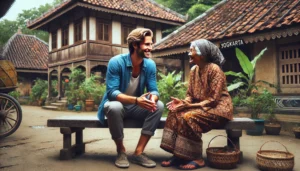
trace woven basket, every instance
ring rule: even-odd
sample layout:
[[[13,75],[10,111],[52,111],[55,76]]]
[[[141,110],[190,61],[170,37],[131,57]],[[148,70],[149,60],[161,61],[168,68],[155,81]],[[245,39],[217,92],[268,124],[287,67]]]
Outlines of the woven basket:
[[[208,145],[208,147],[206,150],[207,157],[208,163],[211,167],[219,169],[232,169],[236,167],[239,160],[240,152],[240,150],[236,148],[236,147],[233,143],[228,137],[222,135],[218,135],[211,139],[211,140]],[[234,147],[229,153],[228,148],[224,147],[210,147],[210,145],[211,141],[217,137],[220,136],[222,136],[228,139]]]
[[[290,153],[284,145],[276,141],[267,141],[262,145],[260,149],[257,153],[256,161],[259,169],[265,171],[292,171],[294,166],[294,155]],[[268,150],[262,150],[262,147],[269,142],[275,142],[281,144],[286,150],[287,151]]]

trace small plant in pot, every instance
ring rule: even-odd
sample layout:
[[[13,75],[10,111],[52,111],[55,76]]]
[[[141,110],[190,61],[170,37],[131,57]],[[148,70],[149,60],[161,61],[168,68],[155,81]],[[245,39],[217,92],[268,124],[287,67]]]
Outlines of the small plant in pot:
[[[275,116],[275,115],[272,111],[272,113],[267,114],[265,118],[265,119],[267,122],[265,125],[265,130],[266,134],[271,135],[279,135],[281,130],[281,125]]]
[[[100,92],[95,92],[99,89],[97,87],[101,85],[97,83],[97,80],[99,80],[99,76],[91,75],[90,77],[85,79],[85,81],[81,84],[79,88],[81,92],[80,95],[82,96],[81,98],[84,102],[85,100],[85,110],[88,111],[92,111],[94,107],[94,95]]]
[[[254,120],[256,125],[256,129],[254,130],[248,130],[245,132],[249,135],[262,135],[264,128],[264,126],[265,120],[259,117],[261,113],[272,113],[274,110],[276,106],[273,96],[268,90],[264,89],[262,93],[254,93],[246,99],[243,102],[246,107],[250,110],[251,114],[251,118]]]
[[[295,135],[295,139],[296,138],[300,139],[300,124],[297,124],[297,126],[293,128],[293,131]]]

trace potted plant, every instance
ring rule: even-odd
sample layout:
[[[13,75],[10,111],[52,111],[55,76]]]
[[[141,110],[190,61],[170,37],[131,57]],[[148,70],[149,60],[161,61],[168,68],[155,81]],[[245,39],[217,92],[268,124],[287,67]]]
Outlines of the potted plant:
[[[31,90],[30,97],[31,101],[40,106],[43,104],[47,96],[48,82],[46,80],[42,80],[38,78],[34,81],[35,83]]]
[[[256,63],[263,55],[267,48],[263,49],[258,55],[254,57],[251,62],[249,59],[240,49],[236,48],[236,55],[241,67],[243,71],[238,73],[232,71],[224,72],[228,76],[233,76],[237,78],[234,82],[227,87],[229,92],[231,92],[241,87],[245,92],[240,100],[243,106],[247,107],[250,111],[251,117],[257,125],[256,129],[253,131],[246,131],[250,135],[261,135],[263,131],[264,127],[264,119],[259,119],[259,114],[267,110],[268,106],[274,99],[268,99],[270,103],[266,103],[263,101],[264,99],[272,96],[272,94],[265,90],[260,94],[258,93],[258,89],[260,86],[260,84],[264,84],[275,89],[275,85],[263,80],[254,81]]]
[[[88,111],[92,111],[94,107],[94,101],[93,97],[97,92],[96,91],[98,86],[97,81],[97,80],[99,77],[100,76],[91,75],[90,77],[85,79],[85,80],[80,86],[80,97],[84,102],[85,100],[85,110]]]
[[[274,113],[273,112],[268,114],[267,114],[265,118],[265,119],[267,122],[265,125],[265,130],[266,134],[271,135],[279,135],[281,130],[281,125],[277,119],[276,118]]]
[[[81,110],[83,106],[83,102],[84,101],[78,100],[76,105],[74,107],[75,111],[81,111]]]
[[[273,95],[267,90],[265,88],[262,93],[254,93],[250,96],[245,99],[243,103],[250,111],[251,115],[251,117],[254,121],[256,125],[256,129],[252,130],[248,130],[245,132],[249,135],[262,135],[264,128],[265,119],[260,118],[260,114],[263,113],[267,113],[269,114],[273,112],[276,106]]]
[[[293,131],[295,135],[295,139],[296,138],[300,139],[300,124],[297,124],[297,126],[293,128]]]

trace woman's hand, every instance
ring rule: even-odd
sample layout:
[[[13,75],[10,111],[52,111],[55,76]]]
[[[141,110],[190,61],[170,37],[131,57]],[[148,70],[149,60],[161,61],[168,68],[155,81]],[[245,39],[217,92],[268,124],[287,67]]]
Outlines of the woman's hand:
[[[176,112],[184,109],[188,107],[190,104],[189,102],[185,100],[181,100],[177,98],[171,97],[172,101],[170,101],[170,102],[166,104],[168,109],[173,112]]]

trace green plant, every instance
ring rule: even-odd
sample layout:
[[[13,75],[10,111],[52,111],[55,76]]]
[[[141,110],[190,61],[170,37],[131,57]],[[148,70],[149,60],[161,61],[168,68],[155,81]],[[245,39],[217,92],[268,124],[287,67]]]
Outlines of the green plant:
[[[239,61],[239,63],[244,73],[240,72],[237,73],[232,71],[225,72],[226,75],[228,75],[236,77],[240,80],[234,83],[233,83],[227,87],[228,89],[228,91],[232,91],[238,88],[242,87],[246,87],[246,94],[249,95],[250,95],[253,90],[253,89],[257,90],[259,86],[258,87],[258,83],[262,83],[274,88],[276,88],[276,86],[275,85],[263,80],[259,80],[254,82],[253,80],[255,72],[256,63],[263,55],[267,48],[263,49],[258,55],[254,57],[254,59],[250,62],[249,58],[238,48],[235,49],[237,58]]]
[[[168,73],[167,75],[161,74],[163,73],[159,73],[157,74],[161,77],[158,81],[157,83],[159,94],[160,92],[160,100],[165,104],[170,101],[170,97],[176,97],[180,99],[182,99],[185,97],[187,88],[186,85],[186,83],[181,81],[182,73],[182,72],[175,74],[175,71],[171,72],[173,73]],[[165,112],[166,114],[167,110],[165,107]]]
[[[250,110],[252,119],[257,119],[259,118],[259,114],[264,113],[271,114],[273,113],[275,108],[276,108],[276,104],[273,96],[268,90],[264,89],[262,93],[254,93],[252,94],[242,101],[242,104],[247,107]]]
[[[85,73],[80,69],[72,69],[69,77],[69,81],[65,86],[65,95],[67,96],[67,100],[68,104],[73,104],[74,106],[77,102],[77,100],[84,98],[82,97],[82,93],[80,89],[80,86],[83,80],[85,80]]]
[[[46,80],[42,80],[38,78],[33,82],[35,82],[34,85],[31,90],[30,98],[32,102],[34,101],[45,100],[47,96],[48,82]]]
[[[8,94],[13,97],[17,100],[19,100],[20,94],[20,92],[16,90],[9,92]]]

